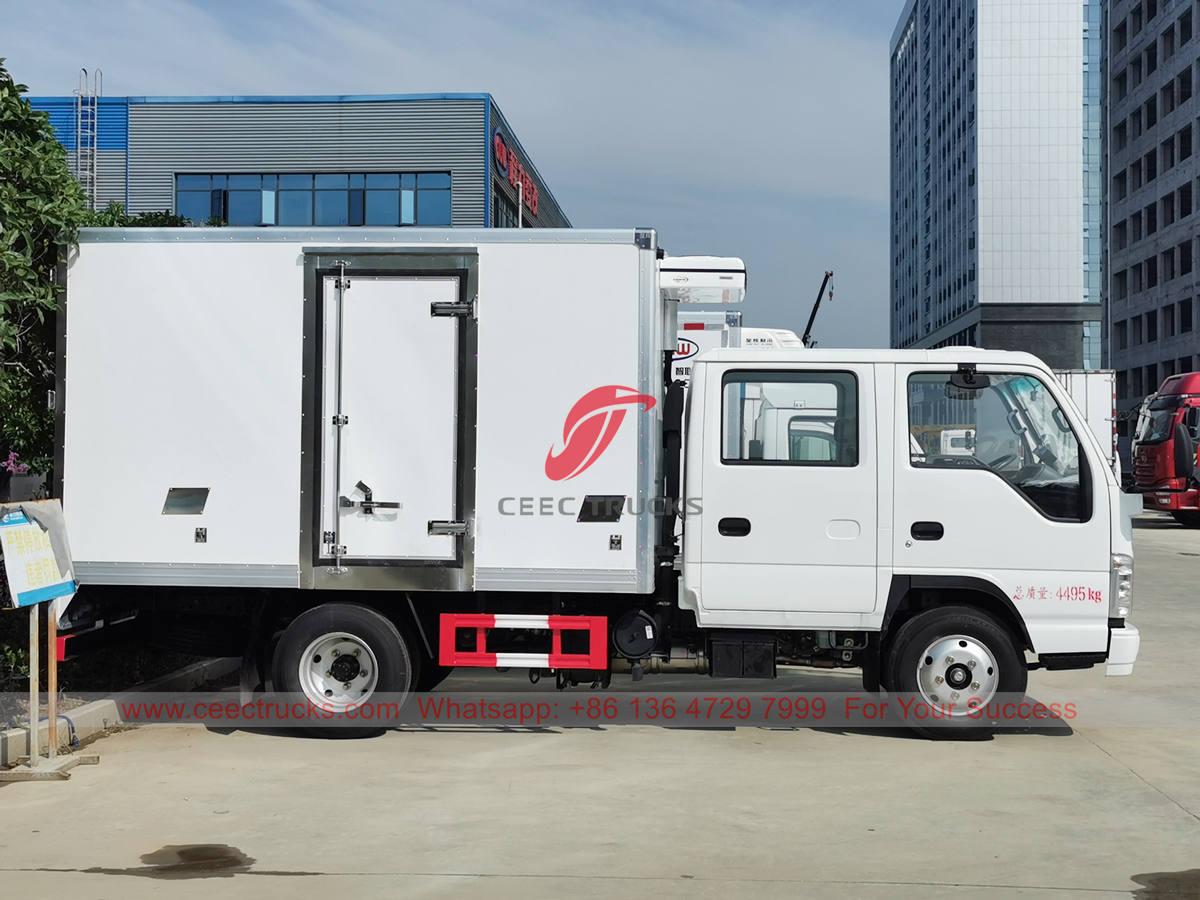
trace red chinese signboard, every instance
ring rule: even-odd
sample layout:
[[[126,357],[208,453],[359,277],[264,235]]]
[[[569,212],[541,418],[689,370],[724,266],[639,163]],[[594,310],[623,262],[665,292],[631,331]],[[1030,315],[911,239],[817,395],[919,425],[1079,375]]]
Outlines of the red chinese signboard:
[[[502,176],[506,177],[510,185],[515,189],[520,185],[524,204],[531,214],[536,216],[538,212],[538,188],[531,175],[521,163],[516,153],[507,143],[500,129],[496,129],[493,136],[493,152],[498,171]]]

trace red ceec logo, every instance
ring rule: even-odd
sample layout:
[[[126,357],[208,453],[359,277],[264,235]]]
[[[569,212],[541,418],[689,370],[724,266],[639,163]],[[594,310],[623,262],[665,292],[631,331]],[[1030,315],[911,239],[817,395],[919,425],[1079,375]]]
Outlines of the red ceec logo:
[[[585,471],[601,456],[615,437],[624,419],[628,406],[640,406],[644,412],[654,408],[655,399],[632,388],[616,385],[606,385],[587,392],[573,405],[564,422],[561,446],[552,446],[545,460],[545,475],[554,482],[572,479]]]

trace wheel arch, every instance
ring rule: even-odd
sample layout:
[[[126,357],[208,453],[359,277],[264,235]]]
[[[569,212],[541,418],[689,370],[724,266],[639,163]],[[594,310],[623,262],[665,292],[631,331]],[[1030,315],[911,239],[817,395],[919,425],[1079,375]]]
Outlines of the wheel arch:
[[[897,627],[917,613],[933,607],[953,604],[973,607],[992,614],[1020,640],[1022,649],[1033,650],[1033,645],[1025,622],[1010,597],[994,583],[982,578],[967,576],[895,575],[892,579],[887,602],[880,629],[881,644],[885,645]]]
[[[379,613],[392,622],[420,656],[422,663],[435,662],[434,643],[436,639],[436,613],[421,615],[411,595],[405,592],[341,591],[323,590],[297,590],[288,592],[275,591],[258,595],[249,606],[240,679],[243,701],[247,703],[254,691],[262,689],[272,668],[272,658],[277,638],[290,622],[303,613],[326,604],[343,604],[361,606]]]
[[[873,692],[879,689],[880,662],[886,654],[890,640],[902,624],[927,609],[950,605],[967,606],[991,614],[1016,637],[1020,649],[1033,651],[1033,644],[1025,622],[1011,599],[995,584],[985,579],[968,576],[916,575],[893,575],[888,598],[877,639],[869,643],[870,659],[864,669],[864,688]]]

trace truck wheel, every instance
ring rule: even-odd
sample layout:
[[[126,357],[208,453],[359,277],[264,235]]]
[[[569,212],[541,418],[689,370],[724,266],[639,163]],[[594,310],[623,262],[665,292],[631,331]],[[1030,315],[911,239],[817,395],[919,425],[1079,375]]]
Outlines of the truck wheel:
[[[348,712],[375,698],[397,701],[410,691],[419,679],[419,662],[394,623],[373,609],[349,603],[328,603],[303,612],[285,630],[275,650],[273,666],[273,682],[276,690],[303,697],[315,706],[332,714],[329,723],[305,728],[305,732],[328,737],[361,737],[382,733],[383,725],[360,726]]]
[[[1175,511],[1171,513],[1174,520],[1178,523],[1186,527],[1195,528],[1200,527],[1200,512],[1196,511],[1187,510],[1183,511]]]
[[[983,738],[990,735],[998,722],[988,705],[997,699],[1016,700],[1025,695],[1028,674],[1023,655],[1010,632],[989,614],[970,607],[952,606],[926,610],[903,624],[891,642],[884,665],[884,682],[895,695],[906,723],[920,734],[936,738]]]

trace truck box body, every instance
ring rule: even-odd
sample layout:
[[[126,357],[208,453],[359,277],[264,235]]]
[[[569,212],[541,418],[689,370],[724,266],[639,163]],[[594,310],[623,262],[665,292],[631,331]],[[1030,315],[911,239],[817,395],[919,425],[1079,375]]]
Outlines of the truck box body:
[[[1114,370],[1055,370],[1056,375],[1080,411],[1103,448],[1110,449],[1114,471],[1119,484],[1121,480],[1121,462],[1118,450],[1116,422],[1116,379]]]
[[[419,587],[465,589],[647,592],[652,586],[654,537],[648,516],[623,514],[608,521],[576,522],[585,497],[602,496],[619,505],[647,504],[655,485],[660,414],[655,405],[665,352],[675,344],[674,305],[658,298],[652,233],[559,231],[221,229],[85,231],[70,267],[59,410],[63,418],[62,491],[82,583],[121,584]],[[473,315],[431,315],[431,304],[474,303]],[[581,309],[606,311],[586,319],[588,351],[581,346]],[[201,506],[171,508],[169,500],[204,495]],[[400,507],[345,507],[366,500]],[[328,575],[339,555],[344,573]],[[628,415],[640,401],[650,414]]]

